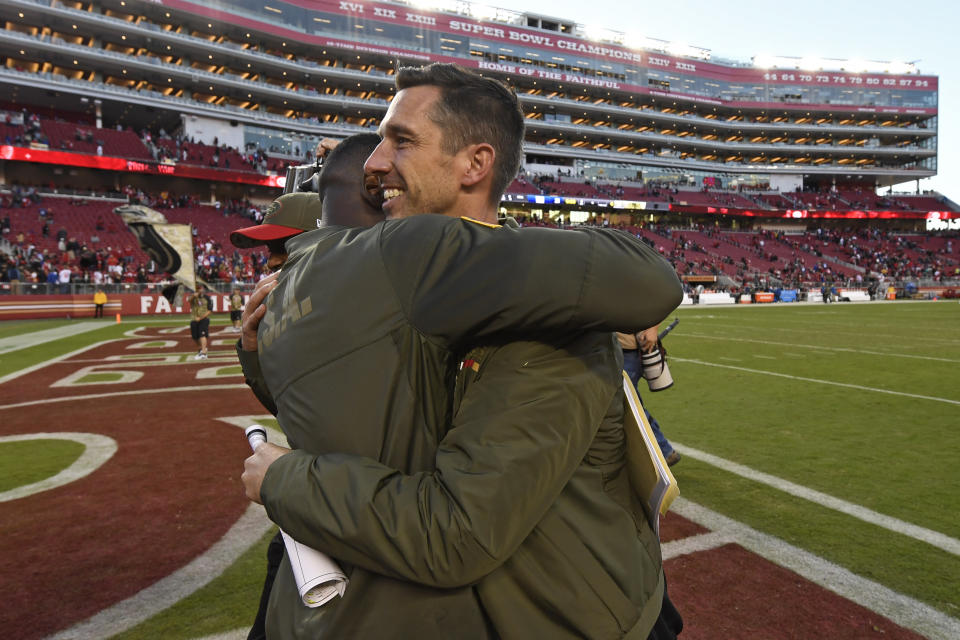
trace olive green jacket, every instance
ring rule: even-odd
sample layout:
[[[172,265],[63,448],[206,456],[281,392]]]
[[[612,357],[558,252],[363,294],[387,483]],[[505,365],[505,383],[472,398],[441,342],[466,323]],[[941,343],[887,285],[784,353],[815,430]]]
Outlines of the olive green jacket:
[[[270,294],[259,336],[260,362],[284,432],[302,448],[274,462],[264,480],[261,496],[272,519],[297,539],[335,557],[350,575],[346,596],[314,610],[300,605],[288,565],[281,566],[271,597],[267,625],[269,637],[445,637],[456,638],[512,636],[477,602],[481,579],[503,565],[540,519],[554,519],[549,509],[575,467],[551,468],[550,494],[536,494],[540,513],[524,504],[521,514],[499,500],[510,485],[496,480],[462,487],[468,494],[457,497],[440,471],[443,460],[467,470],[474,460],[497,467],[502,449],[480,439],[472,452],[456,447],[444,457],[441,444],[450,429],[455,367],[467,344],[534,333],[549,338],[581,328],[637,330],[660,322],[681,300],[680,285],[670,265],[634,237],[615,231],[570,232],[545,229],[511,230],[437,216],[419,216],[362,230],[330,228],[305,233],[287,244],[290,255],[276,290]],[[596,431],[610,407],[618,406],[619,368],[610,343],[606,356],[565,357],[570,370],[564,406],[550,421],[555,432],[569,431],[571,422]],[[618,637],[606,631],[635,627],[646,602],[656,600],[660,558],[644,539],[647,560],[642,585],[612,580],[627,596],[610,603],[609,583],[598,586],[588,577],[586,586],[616,611],[615,623],[598,628],[596,637]],[[517,407],[535,425],[547,416],[538,389],[553,383],[546,374]],[[550,620],[556,616],[531,602],[514,612],[513,618]],[[551,535],[569,536],[568,529],[547,527]],[[620,495],[620,515],[629,514]],[[628,301],[621,295],[624,290],[636,292]],[[509,531],[491,525],[506,521]],[[468,502],[480,511],[463,511]]]

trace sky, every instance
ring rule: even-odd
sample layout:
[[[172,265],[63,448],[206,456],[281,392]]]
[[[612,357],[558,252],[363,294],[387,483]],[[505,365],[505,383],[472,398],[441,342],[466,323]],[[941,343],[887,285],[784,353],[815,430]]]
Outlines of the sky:
[[[955,0],[848,0],[844,2],[817,0],[791,3],[780,0],[672,0],[623,2],[619,0],[516,0],[512,3],[487,0],[488,5],[564,19],[573,22],[669,41],[676,41],[711,50],[713,56],[748,62],[753,56],[762,55],[915,62],[921,74],[939,76],[938,175],[920,182],[921,190],[935,190],[956,201],[960,201],[960,56],[956,55],[960,32],[960,3]],[[895,186],[896,191],[911,192],[916,189],[916,181]]]

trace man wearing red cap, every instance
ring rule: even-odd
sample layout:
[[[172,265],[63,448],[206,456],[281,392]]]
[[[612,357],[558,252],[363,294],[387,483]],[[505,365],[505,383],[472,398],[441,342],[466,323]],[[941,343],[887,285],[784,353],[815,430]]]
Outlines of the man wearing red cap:
[[[317,193],[291,193],[279,197],[271,203],[267,210],[262,224],[239,229],[231,233],[230,240],[237,248],[251,248],[265,245],[270,253],[266,265],[270,271],[275,271],[281,267],[287,256],[284,244],[287,240],[305,231],[318,228],[321,222],[321,202]]]

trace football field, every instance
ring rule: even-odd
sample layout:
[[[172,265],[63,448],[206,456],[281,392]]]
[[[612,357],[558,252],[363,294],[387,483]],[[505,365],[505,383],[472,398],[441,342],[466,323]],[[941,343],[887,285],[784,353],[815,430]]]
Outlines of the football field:
[[[944,302],[696,307],[677,310],[678,326],[665,340],[674,387],[652,394],[641,381],[642,399],[684,458],[674,469],[682,495],[663,525],[664,557],[671,594],[686,621],[685,638],[960,638],[960,508],[958,464],[960,413],[960,304]],[[236,334],[214,326],[210,360],[195,361],[184,318],[126,319],[120,325],[110,321],[0,322],[0,534],[1,588],[14,596],[0,613],[0,637],[242,638],[258,600],[270,523],[243,498],[238,476],[248,450],[239,428],[265,413],[242,383],[233,348]]]

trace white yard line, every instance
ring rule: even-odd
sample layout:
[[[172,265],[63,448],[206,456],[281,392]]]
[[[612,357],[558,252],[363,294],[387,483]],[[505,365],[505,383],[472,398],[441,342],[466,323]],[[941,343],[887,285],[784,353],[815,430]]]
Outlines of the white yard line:
[[[710,362],[694,359],[682,358],[671,356],[672,361],[685,362],[702,365],[735,370],[762,375],[778,377],[814,383],[855,389],[870,392],[887,394],[946,403],[960,406],[960,400],[916,394],[866,386],[792,375]]]
[[[885,352],[862,349],[835,347],[829,347],[821,345],[784,342],[710,335],[684,332],[682,336],[702,339],[741,342],[807,349],[819,351],[854,353],[887,357],[907,358],[954,363],[960,363],[960,359],[925,356],[899,352]]]
[[[683,555],[714,549],[737,541],[734,537],[723,531],[713,531],[668,542],[662,544],[662,557],[664,561]]]
[[[133,627],[187,597],[220,575],[273,526],[261,505],[251,504],[245,512],[223,537],[204,553],[185,566],[132,596],[61,632],[52,636],[47,640],[97,640],[115,635]]]
[[[112,323],[105,321],[86,321],[38,331],[0,338],[0,355],[18,350],[70,337],[105,327]]]
[[[960,556],[960,540],[935,531],[888,516],[861,506],[725,459],[703,451],[674,442],[673,447],[682,454],[742,477],[774,488],[794,496],[837,511],[871,524],[931,545],[949,553]]]
[[[31,366],[0,377],[0,384],[2,384],[48,366],[48,365],[68,359],[74,356],[114,341],[116,340],[105,340],[89,345],[80,348],[74,351],[55,357],[51,359]]]
[[[910,597],[900,594],[876,582],[869,580],[809,552],[682,498],[677,498],[671,509],[682,516],[715,532],[729,536],[746,549],[884,617],[899,625],[912,630],[932,640],[954,640],[960,637],[960,621]]]
[[[800,324],[801,328],[792,328],[785,326],[766,326],[758,327],[741,323],[727,322],[708,322],[701,325],[695,325],[695,328],[726,328],[743,331],[761,330],[766,331],[786,332],[795,335],[811,331],[811,322],[807,320],[781,317],[776,320],[778,325]],[[850,323],[832,323],[817,321],[814,330],[825,331],[830,327],[837,327],[837,329],[829,329],[828,333],[832,336],[853,336],[861,339],[866,335],[873,339],[889,338],[891,343],[899,345],[904,341],[904,336],[900,335],[880,333],[875,332],[876,325],[858,325],[858,331],[850,331],[844,330],[850,327]],[[941,337],[927,337],[914,332],[909,335],[910,341],[933,342],[933,346],[954,345],[960,344],[960,340]],[[733,318],[724,318],[725,321]]]
[[[104,398],[111,398],[126,396],[167,393],[179,393],[201,391],[244,389],[250,388],[245,384],[238,383],[236,384],[202,385],[156,389],[149,389],[125,391],[116,391],[104,393],[59,397],[36,400],[4,405],[0,405],[0,410],[13,409],[30,406]]]
[[[250,504],[246,511],[224,536],[207,551],[193,560],[189,564],[130,597],[80,623],[47,639],[50,640],[93,640],[118,634],[137,625],[189,596],[219,576],[268,531],[273,524],[267,517],[262,505]],[[274,418],[268,414],[220,417],[220,421],[243,428],[251,423]],[[247,636],[248,628],[210,636],[210,640],[241,640]],[[286,440],[282,433],[270,427],[266,427],[272,441],[286,446]]]

